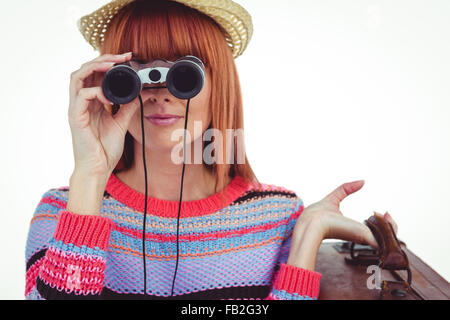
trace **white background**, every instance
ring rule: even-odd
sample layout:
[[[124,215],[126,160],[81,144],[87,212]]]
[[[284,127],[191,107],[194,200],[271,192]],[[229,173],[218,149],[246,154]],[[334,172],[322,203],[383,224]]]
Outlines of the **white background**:
[[[261,182],[284,186],[296,192],[304,200],[305,206],[318,201],[342,183],[365,178],[365,187],[342,202],[341,211],[348,216],[361,222],[373,213],[389,211],[399,225],[398,237],[413,251],[445,278],[450,281],[450,208],[448,199],[450,195],[450,2],[445,0],[422,1],[330,0],[248,0],[239,2],[252,14],[255,32],[247,50],[237,61],[244,97],[246,146],[250,163]],[[0,18],[2,45],[0,87],[2,124],[0,128],[2,177],[0,181],[1,207],[0,241],[2,250],[0,272],[0,299],[23,299],[25,284],[25,244],[30,220],[41,197],[49,188],[66,186],[74,166],[70,130],[67,119],[69,76],[83,63],[97,56],[76,29],[76,19],[106,3],[106,0],[52,0],[40,1],[17,0],[3,3]]]

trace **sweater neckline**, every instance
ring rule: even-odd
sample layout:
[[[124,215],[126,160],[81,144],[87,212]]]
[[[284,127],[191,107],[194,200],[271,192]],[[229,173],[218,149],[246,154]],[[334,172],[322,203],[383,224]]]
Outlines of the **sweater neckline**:
[[[244,194],[249,188],[249,184],[245,182],[241,176],[236,175],[224,189],[224,203],[221,202],[221,191],[202,199],[189,201],[181,201],[180,217],[190,217],[206,215],[216,212],[230,204]],[[123,204],[138,211],[143,213],[145,208],[145,194],[138,192],[127,185],[117,177],[113,172],[110,176],[105,189],[111,196]],[[165,217],[174,218],[178,217],[179,201],[165,200],[149,196],[147,198],[147,214]]]

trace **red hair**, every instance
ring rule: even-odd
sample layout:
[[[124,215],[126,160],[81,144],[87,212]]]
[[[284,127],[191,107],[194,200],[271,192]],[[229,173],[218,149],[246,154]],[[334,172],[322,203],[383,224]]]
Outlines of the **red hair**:
[[[194,55],[202,60],[211,77],[211,89],[210,104],[212,119],[209,128],[214,128],[220,131],[225,138],[226,129],[243,129],[243,107],[241,90],[237,70],[231,49],[227,43],[220,27],[213,19],[196,10],[174,1],[158,0],[154,1],[134,1],[122,8],[113,18],[104,37],[104,41],[100,50],[101,54],[109,53],[116,54],[132,51],[135,59],[150,61],[160,57],[173,61],[185,55]],[[208,169],[213,171],[216,177],[216,190],[223,190],[228,177],[239,175],[246,181],[258,185],[260,185],[251,167],[245,153],[245,163],[241,164],[237,163],[237,153],[240,149],[244,150],[244,142],[239,139],[233,141],[234,149],[233,163],[228,164],[225,157],[226,139],[223,139],[223,160],[211,165],[204,164]],[[134,160],[133,137],[127,132],[123,156],[114,171],[118,171],[129,168]]]

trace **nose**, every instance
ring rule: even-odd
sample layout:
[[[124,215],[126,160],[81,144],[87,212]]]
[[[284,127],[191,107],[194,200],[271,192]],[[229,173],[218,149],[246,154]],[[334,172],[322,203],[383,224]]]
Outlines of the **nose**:
[[[153,85],[144,86],[144,87],[141,93],[144,102],[149,101],[153,103],[170,103],[174,101],[174,97],[172,95],[165,86],[160,84],[159,85],[155,85],[151,84]]]
[[[169,103],[172,101],[169,98],[165,97],[163,99],[159,99],[156,97],[152,95],[153,96],[151,96],[147,99],[145,100],[147,101],[151,101],[149,102],[155,103],[162,102]]]

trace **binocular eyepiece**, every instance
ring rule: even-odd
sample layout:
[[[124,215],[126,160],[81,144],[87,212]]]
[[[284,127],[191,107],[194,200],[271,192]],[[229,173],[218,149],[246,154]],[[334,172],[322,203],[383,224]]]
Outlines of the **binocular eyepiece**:
[[[171,94],[180,99],[190,99],[196,96],[202,90],[205,80],[205,68],[203,62],[198,58],[194,56],[185,56],[173,62],[162,59],[157,59],[149,63],[142,64],[137,61],[133,60],[114,65],[105,75],[102,84],[102,89],[105,97],[115,104],[126,104],[138,97],[145,84],[163,83],[166,82],[166,86]]]

